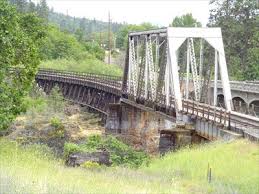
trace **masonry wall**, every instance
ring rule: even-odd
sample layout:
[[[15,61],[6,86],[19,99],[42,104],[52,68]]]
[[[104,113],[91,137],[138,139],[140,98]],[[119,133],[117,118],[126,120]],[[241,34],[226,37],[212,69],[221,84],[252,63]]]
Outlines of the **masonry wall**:
[[[107,133],[111,133],[119,135],[125,142],[133,146],[138,149],[142,149],[149,153],[154,154],[161,153],[181,147],[192,143],[197,137],[194,130],[186,130],[185,125],[179,126],[174,122],[157,113],[150,111],[140,109],[126,104],[122,103],[119,105],[112,105],[109,112],[106,123],[106,127]]]

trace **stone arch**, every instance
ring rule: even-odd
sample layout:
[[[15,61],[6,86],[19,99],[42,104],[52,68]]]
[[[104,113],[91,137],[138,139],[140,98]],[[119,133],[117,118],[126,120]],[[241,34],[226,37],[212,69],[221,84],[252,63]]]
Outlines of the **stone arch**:
[[[237,97],[232,98],[233,106],[234,110],[238,112],[245,113],[247,112],[247,104],[245,100],[241,97],[239,96],[235,96]]]
[[[259,99],[256,99],[252,101],[249,103],[249,109],[251,114],[255,116],[258,116],[259,118]]]
[[[218,94],[217,97],[217,106],[225,108],[224,95],[222,94]]]
[[[242,97],[236,96],[232,98],[233,103],[235,101],[241,101],[242,103],[246,103],[244,99]]]

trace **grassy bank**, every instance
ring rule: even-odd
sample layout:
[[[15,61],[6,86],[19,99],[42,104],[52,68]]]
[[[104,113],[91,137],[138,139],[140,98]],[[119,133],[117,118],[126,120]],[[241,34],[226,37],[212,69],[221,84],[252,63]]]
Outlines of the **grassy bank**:
[[[64,166],[63,162],[55,159],[42,147],[21,148],[14,143],[1,139],[0,144],[0,193],[221,193],[247,193],[251,194],[259,192],[259,146],[244,140],[228,143],[217,143],[190,149],[186,148],[176,153],[172,153],[167,155],[161,159],[154,159],[148,167],[144,166],[137,170],[125,168],[104,168],[92,169],[70,168]],[[209,184],[206,177],[208,164],[209,163],[212,169],[212,182]]]
[[[99,74],[103,74],[117,76],[122,76],[122,69],[115,65],[108,65],[101,61],[93,57],[90,56],[82,60],[66,59],[59,59],[53,60],[43,61],[40,66],[42,68],[47,68],[63,70],[72,71],[82,72]]]

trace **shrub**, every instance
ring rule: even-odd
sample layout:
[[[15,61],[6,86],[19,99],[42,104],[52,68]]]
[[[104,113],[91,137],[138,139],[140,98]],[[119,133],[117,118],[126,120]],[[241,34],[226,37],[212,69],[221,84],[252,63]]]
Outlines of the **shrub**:
[[[148,164],[150,159],[148,155],[142,151],[135,151],[133,148],[112,136],[103,137],[99,135],[92,135],[88,137],[86,142],[78,145],[73,143],[66,143],[64,149],[64,157],[68,157],[69,154],[79,152],[91,152],[89,153],[99,150],[106,150],[106,151],[110,152],[111,161],[114,166],[122,165],[135,168],[139,167],[143,164]]]
[[[136,151],[131,147],[129,145],[125,144],[119,140],[112,136],[108,136],[105,140],[104,143],[104,147],[111,152],[111,160],[114,166],[115,165],[123,165],[133,167],[138,167],[142,165],[143,164],[147,164],[149,160],[149,158],[147,154],[142,151]]]
[[[63,138],[65,135],[65,130],[64,126],[59,118],[55,117],[53,117],[53,119],[52,117],[50,121],[51,127],[52,125],[55,129],[56,130],[49,135],[56,137],[61,138]]]
[[[74,143],[67,143],[67,141],[64,145],[64,157],[67,158],[70,154],[78,152],[81,152],[81,150],[80,146]]]
[[[87,169],[95,169],[100,168],[100,164],[96,162],[88,161],[85,162],[80,165],[80,166]]]
[[[59,129],[63,128],[63,125],[60,119],[56,117],[54,117],[50,119],[50,122],[51,126],[52,126],[57,129]]]
[[[95,151],[99,149],[102,149],[103,147],[103,142],[104,144],[102,137],[99,135],[92,135],[87,138],[87,142],[81,147],[83,147],[88,150],[91,151],[89,150]]]
[[[104,62],[97,59],[89,53],[88,55],[84,57],[82,56],[83,59],[77,60],[73,58],[65,59],[57,59],[53,60],[43,61],[40,66],[42,68],[46,68],[62,70],[70,71],[72,70],[77,72],[81,72],[97,74],[103,74],[115,76],[122,76],[122,69],[116,65],[108,65],[104,63]]]
[[[81,152],[93,152],[99,150],[106,150],[111,153],[110,154],[111,159],[113,166],[122,165],[136,168],[141,166],[142,164],[146,164],[149,162],[149,158],[147,154],[142,151],[136,151],[128,145],[119,140],[112,136],[102,137],[99,135],[92,135],[87,138],[87,142],[79,145],[69,143],[69,144],[65,146],[64,150],[65,156],[66,158],[70,153]],[[70,152],[68,150],[68,146],[71,147]]]

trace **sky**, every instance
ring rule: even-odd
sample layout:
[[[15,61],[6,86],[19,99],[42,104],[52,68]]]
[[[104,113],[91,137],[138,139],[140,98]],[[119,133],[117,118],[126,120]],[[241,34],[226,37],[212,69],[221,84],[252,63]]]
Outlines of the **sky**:
[[[203,27],[207,25],[209,14],[209,0],[130,0],[132,1],[126,0],[47,0],[48,5],[54,9],[54,11],[66,14],[68,13],[70,16],[83,17],[105,21],[108,21],[108,12],[110,12],[111,18],[113,22],[123,23],[124,22],[131,24],[139,24],[143,22],[149,22],[156,25],[161,26],[168,26],[168,24],[172,22],[173,18],[188,13],[192,13],[195,18],[202,23]],[[34,0],[35,2],[40,1],[38,0]]]

